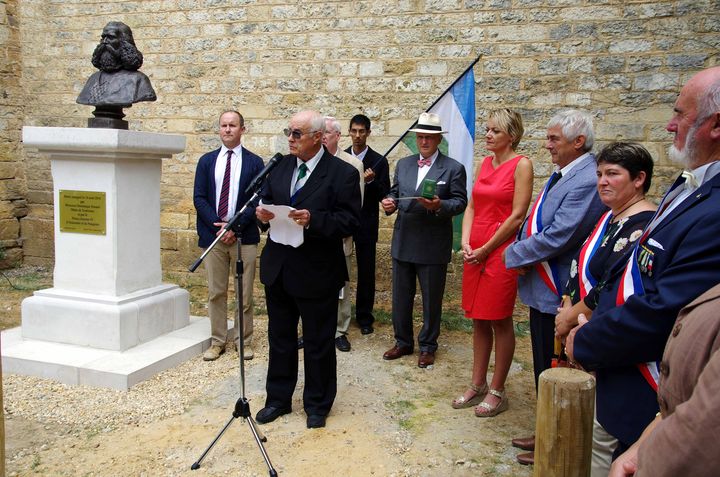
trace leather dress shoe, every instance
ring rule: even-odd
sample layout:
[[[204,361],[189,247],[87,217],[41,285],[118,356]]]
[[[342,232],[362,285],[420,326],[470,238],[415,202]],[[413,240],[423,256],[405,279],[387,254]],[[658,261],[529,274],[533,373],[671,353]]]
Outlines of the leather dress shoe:
[[[512,446],[528,451],[533,451],[535,447],[535,436],[531,436],[529,437],[512,439]]]
[[[307,428],[320,428],[325,427],[326,423],[326,416],[322,415],[307,415]]]
[[[531,452],[519,454],[517,456],[517,460],[520,464],[525,465],[534,465],[534,451],[531,451]]]
[[[302,336],[300,336],[297,341],[297,348],[299,349],[303,349],[304,347],[304,340]]]
[[[413,349],[408,346],[400,346],[396,344],[395,346],[388,350],[383,354],[383,360],[394,360],[406,355],[409,355],[413,353]]]
[[[335,344],[337,349],[342,352],[349,352],[351,349],[351,345],[349,341],[345,335],[342,335],[336,338],[335,339]]]
[[[275,420],[279,417],[283,415],[287,414],[291,412],[291,407],[285,407],[279,408],[268,406],[260,410],[256,415],[255,419],[258,423],[263,424],[271,422]]]
[[[421,351],[419,356],[418,363],[419,368],[425,368],[434,364],[435,360],[435,352],[429,352]]]
[[[366,326],[361,326],[360,330],[362,335],[366,335],[371,334],[374,332],[374,329],[372,325],[368,325]]]

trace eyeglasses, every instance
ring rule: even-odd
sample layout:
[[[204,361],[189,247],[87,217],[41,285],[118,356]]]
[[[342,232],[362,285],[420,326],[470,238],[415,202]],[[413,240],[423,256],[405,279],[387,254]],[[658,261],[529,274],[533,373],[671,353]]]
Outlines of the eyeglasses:
[[[283,134],[287,137],[293,136],[292,137],[292,138],[297,140],[301,138],[303,135],[308,134],[315,132],[316,131],[312,131],[304,132],[298,129],[292,129],[286,128],[284,129],[283,130]]]

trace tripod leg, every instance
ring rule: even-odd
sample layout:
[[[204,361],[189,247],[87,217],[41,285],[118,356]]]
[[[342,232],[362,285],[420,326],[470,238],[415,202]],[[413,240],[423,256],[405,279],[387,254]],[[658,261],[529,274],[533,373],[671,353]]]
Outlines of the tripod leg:
[[[247,417],[247,418],[250,422],[251,427],[255,429],[255,431],[259,437],[262,442],[267,442],[267,439],[262,432],[262,431],[257,428],[257,424],[255,422],[252,417]]]
[[[235,418],[234,415],[227,423],[220,432],[211,443],[196,462],[191,465],[191,470],[195,470],[199,469],[202,462],[207,455],[217,442],[223,435],[230,426]]]
[[[262,443],[267,439],[257,430],[256,425],[254,421],[250,416],[246,420],[261,452],[263,458],[268,468],[269,474],[272,477],[276,477],[277,473],[273,466],[265,449]]]

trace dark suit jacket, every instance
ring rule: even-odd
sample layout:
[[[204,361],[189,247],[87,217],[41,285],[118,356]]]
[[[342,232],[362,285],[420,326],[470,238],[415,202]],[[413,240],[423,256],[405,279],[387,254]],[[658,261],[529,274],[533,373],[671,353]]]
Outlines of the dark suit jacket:
[[[720,175],[716,175],[698,189],[658,224],[641,245],[653,252],[652,276],[641,272],[644,295],[631,295],[622,306],[616,306],[616,297],[625,264],[616,264],[612,270],[612,281],[600,294],[600,300],[590,322],[579,330],[574,340],[574,357],[586,370],[597,371],[597,418],[606,430],[626,444],[633,443],[656,414],[658,407],[656,394],[641,374],[636,364],[661,361],[666,342],[680,309],[720,281]]]
[[[193,200],[197,213],[197,232],[199,236],[198,245],[203,248],[208,247],[215,239],[219,228],[212,224],[220,221],[215,206],[216,200],[215,167],[220,148],[202,155],[197,165],[195,178]],[[256,175],[265,167],[261,158],[242,146],[242,164],[236,212],[252,197],[244,194],[245,189]],[[233,232],[241,234],[241,244],[259,244],[259,233],[255,218],[255,204],[245,210]]]
[[[452,226],[452,217],[463,212],[467,204],[466,181],[466,174],[464,166],[454,159],[439,153],[437,158],[424,178],[437,181],[436,195],[441,199],[441,208],[436,212],[430,212],[414,200],[397,200],[397,217],[395,222],[391,248],[392,257],[398,260],[421,264],[445,264],[450,262],[451,257],[453,233]],[[395,169],[393,185],[390,190],[388,196],[396,199],[403,197],[416,197],[420,195],[422,184],[416,188],[418,173],[418,154],[399,159]]]
[[[387,195],[390,188],[389,167],[387,159],[368,146],[368,150],[363,160],[364,169],[372,168],[375,173],[375,179],[371,182],[365,184],[364,199],[361,211],[360,227],[357,233],[353,236],[355,242],[362,243],[373,243],[378,241],[379,213],[379,202]],[[351,154],[352,147],[348,147],[345,151]]]
[[[297,248],[277,243],[269,237],[262,252],[260,260],[260,280],[265,285],[272,285],[281,275],[286,292],[294,296],[308,298],[315,298],[339,292],[348,278],[342,244],[342,239],[355,233],[359,225],[360,203],[359,175],[357,169],[325,151],[308,179],[295,198],[294,208],[310,210],[310,224],[304,231],[304,243]],[[290,205],[290,185],[296,165],[296,156],[290,155],[284,158],[266,180],[261,193],[263,203],[278,205]]]

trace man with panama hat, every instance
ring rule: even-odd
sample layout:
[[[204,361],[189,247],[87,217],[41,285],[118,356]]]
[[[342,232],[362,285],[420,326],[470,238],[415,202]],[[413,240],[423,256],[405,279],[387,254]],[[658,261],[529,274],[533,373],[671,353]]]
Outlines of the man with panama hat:
[[[466,171],[461,163],[441,153],[438,149],[444,133],[439,116],[432,113],[422,113],[413,129],[408,130],[415,133],[419,153],[398,160],[395,170],[393,184],[387,197],[380,202],[387,216],[397,211],[391,247],[393,268],[392,275],[392,318],[396,343],[382,356],[386,360],[393,360],[414,353],[414,344],[412,315],[416,286],[416,277],[420,284],[423,306],[423,325],[418,335],[419,355],[418,366],[423,368],[434,364],[440,327],[440,320],[447,268],[451,258],[452,242],[452,217],[463,212],[467,204],[466,183]]]

